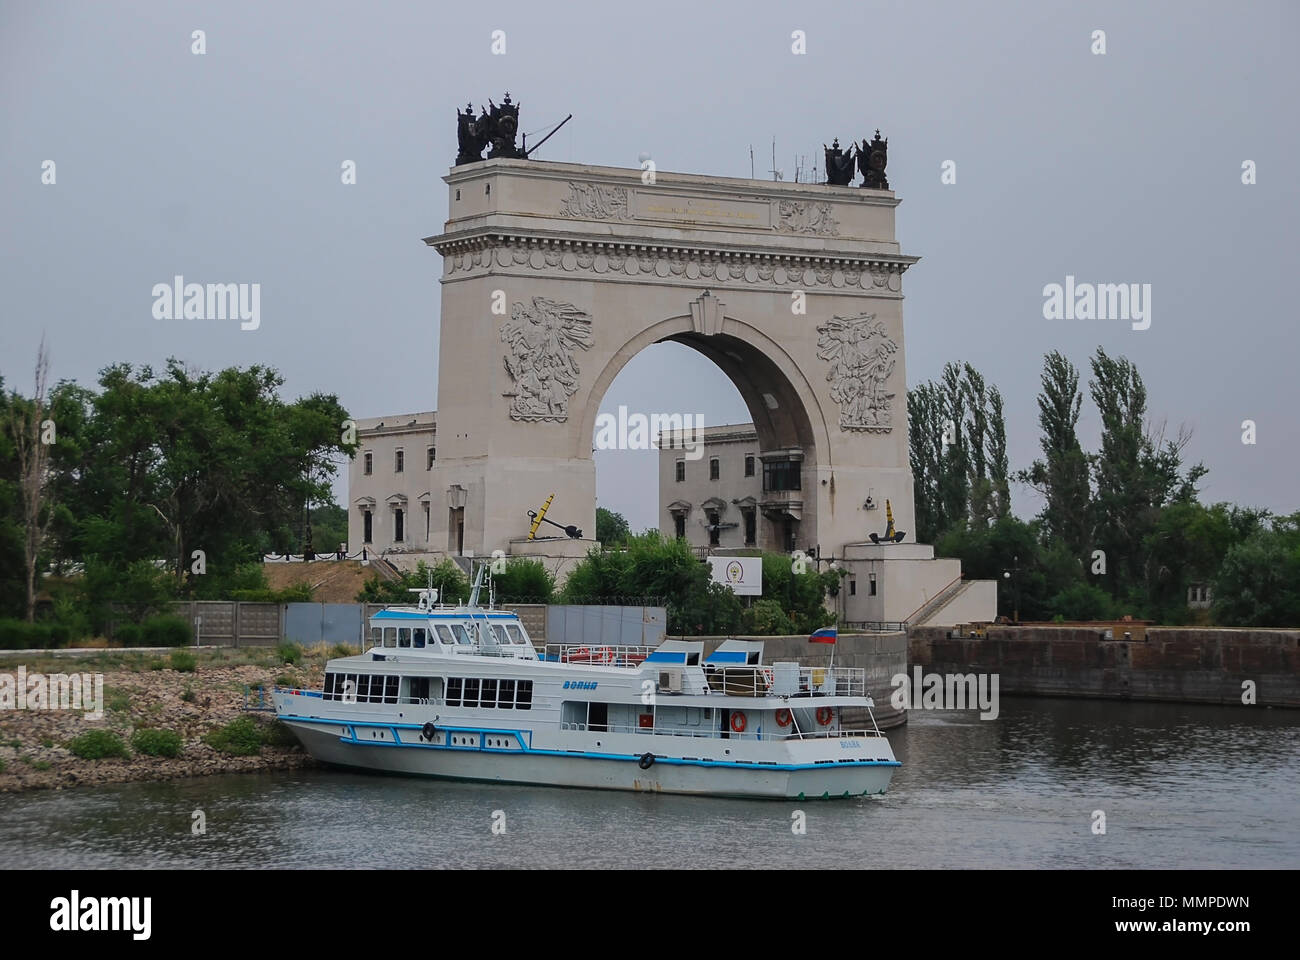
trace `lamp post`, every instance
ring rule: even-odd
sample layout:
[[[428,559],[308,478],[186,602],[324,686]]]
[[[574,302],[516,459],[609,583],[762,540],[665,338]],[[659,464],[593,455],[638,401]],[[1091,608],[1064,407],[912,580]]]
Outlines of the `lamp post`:
[[[1003,578],[1012,580],[1014,589],[1014,599],[1013,622],[1019,624],[1019,611],[1020,593],[1018,573],[1018,555],[1013,555],[1013,568],[1009,571],[1004,569]]]

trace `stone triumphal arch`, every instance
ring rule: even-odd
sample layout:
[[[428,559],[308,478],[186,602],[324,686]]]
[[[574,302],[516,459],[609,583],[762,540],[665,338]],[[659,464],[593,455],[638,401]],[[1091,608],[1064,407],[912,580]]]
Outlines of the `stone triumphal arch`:
[[[554,492],[551,515],[595,533],[593,434],[601,398],[622,367],[644,347],[666,340],[684,343],[712,359],[734,382],[753,416],[762,461],[789,465],[773,473],[791,479],[762,495],[760,545],[775,549],[820,547],[823,555],[925,559],[914,547],[913,485],[908,456],[902,277],[917,258],[902,254],[895,238],[896,196],[889,190],[658,173],[652,181],[640,170],[502,158],[454,166],[447,176],[450,215],[443,232],[425,241],[442,255],[442,308],[437,411],[438,455],[432,483],[431,547],[480,556],[500,548],[514,555],[542,550],[527,541],[529,511]],[[867,542],[871,533],[884,534],[886,499],[906,542],[880,547]],[[544,552],[582,553],[591,543],[552,544]],[[664,394],[662,410],[674,411],[672,395]]]

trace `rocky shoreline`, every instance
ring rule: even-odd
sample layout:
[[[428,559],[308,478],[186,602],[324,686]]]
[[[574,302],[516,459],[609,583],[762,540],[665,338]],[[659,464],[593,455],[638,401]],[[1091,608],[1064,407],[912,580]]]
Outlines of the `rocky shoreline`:
[[[0,660],[0,673],[13,677],[22,665],[28,677],[40,671],[103,674],[103,717],[94,719],[79,711],[38,709],[0,709],[0,792],[66,788],[141,781],[157,781],[227,773],[295,769],[318,766],[299,746],[263,745],[257,755],[237,756],[222,753],[204,741],[207,734],[241,716],[251,717],[269,734],[274,720],[271,711],[244,711],[246,686],[254,689],[263,684],[268,695],[274,684],[311,687],[321,683],[326,653],[304,655],[296,667],[279,662],[273,649],[200,651],[194,672],[173,669],[169,654],[104,654],[78,661],[65,658],[30,661]],[[129,745],[134,731],[144,729],[171,730],[181,738],[180,754],[172,758],[136,753],[129,758],[81,759],[68,748],[69,741],[94,728],[112,731]]]

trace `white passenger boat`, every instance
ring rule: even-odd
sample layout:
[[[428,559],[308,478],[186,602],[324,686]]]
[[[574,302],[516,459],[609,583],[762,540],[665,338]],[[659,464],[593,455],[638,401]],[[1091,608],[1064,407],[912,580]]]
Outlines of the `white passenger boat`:
[[[387,607],[370,618],[370,647],[363,654],[329,660],[322,691],[275,689],[275,710],[315,758],[334,765],[382,772],[475,781],[761,798],[836,798],[884,793],[899,762],[876,725],[862,669],[764,662],[762,641],[727,640],[706,658],[702,641],[668,640],[655,647],[552,645],[540,657],[516,613],[478,604],[486,565],[479,568],[468,604],[439,606],[434,590],[420,591],[417,605]]]

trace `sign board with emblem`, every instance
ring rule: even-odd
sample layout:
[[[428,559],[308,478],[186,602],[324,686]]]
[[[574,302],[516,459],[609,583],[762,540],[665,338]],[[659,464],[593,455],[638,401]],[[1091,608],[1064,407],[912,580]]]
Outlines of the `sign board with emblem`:
[[[711,566],[713,581],[728,587],[737,595],[746,596],[762,596],[762,557],[740,557],[710,556],[708,559]]]

